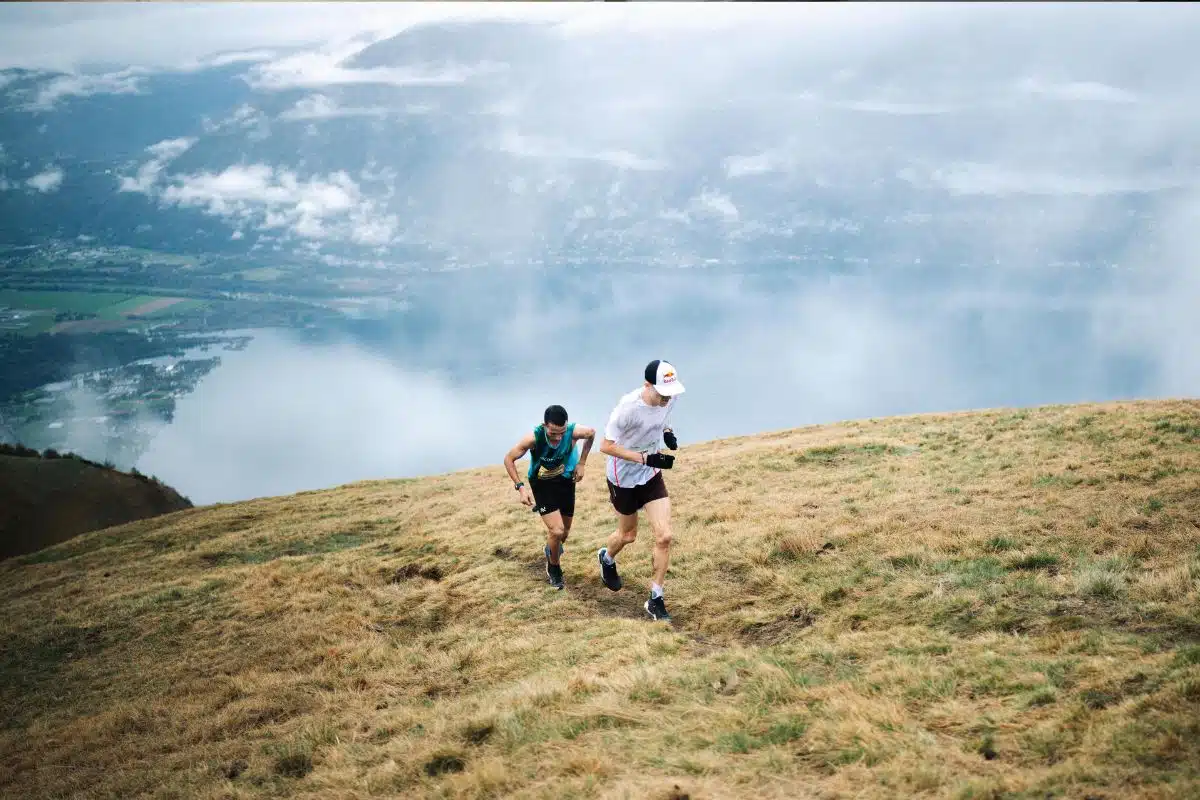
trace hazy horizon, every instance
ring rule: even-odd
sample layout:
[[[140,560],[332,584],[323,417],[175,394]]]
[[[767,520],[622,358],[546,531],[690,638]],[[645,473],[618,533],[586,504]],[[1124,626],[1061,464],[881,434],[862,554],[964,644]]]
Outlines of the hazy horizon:
[[[494,464],[551,402],[565,404],[573,420],[599,428],[651,358],[672,359],[687,387],[675,420],[684,450],[696,441],[868,416],[1200,394],[1200,272],[1192,230],[1200,208],[1198,10],[1182,4],[964,6],[651,4],[239,7],[235,6],[0,7],[0,67],[47,72],[0,72],[0,194],[13,236],[81,237],[287,266],[301,277],[353,269],[402,283],[409,310],[311,332],[261,332],[179,400],[172,424],[159,424],[138,464],[200,504]],[[431,18],[541,20],[544,26],[409,27]],[[83,431],[75,439],[86,456],[95,446]],[[150,33],[181,24],[177,38]]]

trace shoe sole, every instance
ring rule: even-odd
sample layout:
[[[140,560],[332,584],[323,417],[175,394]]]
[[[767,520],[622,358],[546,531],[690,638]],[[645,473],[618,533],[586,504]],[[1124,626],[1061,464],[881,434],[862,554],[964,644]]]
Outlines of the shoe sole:
[[[598,561],[600,565],[602,582],[606,587],[612,591],[617,592],[623,587],[623,583],[618,574],[617,578],[617,584],[615,587],[607,582],[604,578],[604,568],[605,564],[599,550],[598,553]]]

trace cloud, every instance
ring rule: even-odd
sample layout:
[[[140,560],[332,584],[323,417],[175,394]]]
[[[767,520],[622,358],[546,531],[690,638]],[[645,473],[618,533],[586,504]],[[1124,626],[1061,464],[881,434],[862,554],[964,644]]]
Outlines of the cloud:
[[[772,331],[735,327],[733,317],[720,318],[711,334],[698,334],[695,348],[664,347],[655,334],[643,334],[643,347],[597,362],[592,347],[583,351],[587,357],[537,362],[525,374],[509,374],[463,387],[459,378],[422,366],[398,364],[345,339],[321,345],[302,345],[284,333],[262,332],[245,352],[222,354],[224,364],[178,404],[173,424],[156,428],[151,445],[136,466],[161,478],[199,503],[226,501],[332,486],[358,479],[406,477],[492,463],[500,480],[499,459],[551,403],[562,403],[579,423],[600,426],[618,397],[638,385],[643,363],[669,349],[689,384],[689,393],[676,421],[687,441],[744,433],[901,404],[908,409],[933,403],[920,381],[937,380],[938,357],[929,353],[914,361],[926,343],[926,333],[894,322],[885,330],[869,302],[822,303],[817,295],[797,306],[786,341],[799,344],[777,351],[767,394],[748,382],[727,380],[728,358],[744,360],[771,342]],[[526,353],[546,345],[531,305],[496,321],[496,334],[511,352]],[[757,302],[742,296],[736,321]],[[432,344],[439,351],[457,344],[449,337]],[[802,408],[780,399],[805,397]],[[730,417],[726,412],[732,405],[744,412]],[[713,349],[711,356],[700,357],[701,347]]]
[[[261,140],[270,135],[269,121],[264,113],[248,103],[243,103],[237,107],[225,117],[215,122],[207,118],[202,120],[203,131],[208,134],[242,130],[250,130],[252,140]]]
[[[1017,91],[1024,94],[1044,96],[1057,100],[1065,100],[1125,104],[1138,102],[1136,94],[1119,88],[1092,81],[1073,81],[1061,83],[1051,83],[1038,78],[1026,77],[1017,84]]]
[[[233,54],[311,45],[375,30],[399,28],[421,19],[439,16],[439,9],[368,4],[340,7],[335,15],[324,4],[302,4],[295,7],[167,4],[135,6],[86,7],[68,4],[53,6],[47,5],[0,9],[0,66],[76,71],[88,64],[122,62],[154,69],[189,67],[206,62],[216,64]],[[441,16],[457,13],[452,9]]]
[[[53,109],[63,98],[76,97],[87,97],[104,94],[137,94],[142,90],[145,75],[140,70],[128,69],[117,72],[93,75],[81,74],[68,75],[52,78],[40,86],[33,101],[27,108],[41,111]]]
[[[383,106],[361,107],[340,106],[337,101],[323,94],[314,94],[305,97],[279,115],[280,119],[290,121],[329,119],[344,117],[375,117],[382,118],[398,112]],[[403,110],[407,113],[425,113],[431,109],[426,106],[409,105]]]
[[[669,169],[668,164],[655,158],[645,157],[623,150],[589,150],[545,138],[525,135],[509,130],[490,145],[494,150],[523,158],[563,161],[593,161],[607,164],[619,170],[645,171],[654,172]]]
[[[1118,284],[1122,296],[1120,301],[1098,308],[1093,317],[1091,332],[1095,344],[1123,359],[1146,359],[1152,366],[1152,395],[1173,397],[1200,397],[1200,362],[1194,357],[1200,341],[1200,319],[1195,312],[1200,306],[1200,248],[1194,236],[1195,221],[1200,211],[1200,187],[1188,191],[1159,218],[1154,230],[1144,237],[1136,239],[1114,257],[1122,267]],[[1135,394],[1148,394],[1145,389]]]
[[[264,49],[254,49],[250,50],[227,52],[196,59],[190,66],[194,63],[194,68],[222,67],[242,63],[255,63],[269,61],[278,57],[278,53],[274,50]]]
[[[1156,325],[1151,314],[1160,290],[1143,285],[1131,302],[1117,290],[1087,297],[1060,292],[1058,306],[1048,296],[947,293],[886,288],[870,280],[837,282],[817,276],[756,284],[755,275],[714,272],[690,279],[661,273],[597,274],[544,290],[551,301],[512,287],[512,277],[451,282],[454,294],[426,303],[423,313],[443,322],[406,347],[374,341],[370,346],[342,336],[318,345],[283,332],[264,332],[243,352],[222,355],[226,363],[179,403],[173,425],[156,430],[152,444],[138,464],[201,502],[226,501],[337,485],[359,479],[404,477],[493,464],[501,481],[500,457],[550,403],[562,403],[581,424],[601,425],[618,396],[638,386],[641,367],[653,357],[668,357],[678,366],[689,389],[674,418],[686,449],[693,442],[845,419],[952,409],[1117,398],[1131,380],[1126,364],[1158,353],[1142,396],[1162,391],[1195,392],[1200,382],[1185,345],[1195,342],[1195,324],[1182,317],[1197,297],[1192,277],[1169,317]],[[556,310],[552,338],[539,312],[549,301]],[[1153,337],[1184,321],[1168,348]],[[1078,322],[1056,331],[1067,309]],[[589,306],[584,287],[597,294]]]
[[[437,258],[323,256],[330,269],[360,267],[412,281],[411,310],[372,327],[372,339],[317,347],[267,335],[203,381],[141,463],[202,500],[289,491],[355,480],[493,463],[548,402],[562,402],[584,423],[599,422],[649,358],[667,355],[690,386],[677,423],[689,441],[855,417],[948,409],[1199,392],[1196,253],[1192,240],[1200,128],[1194,97],[1200,70],[1192,56],[1200,18],[1185,5],[1004,8],[996,5],[566,4],[543,12],[567,20],[561,41],[489,75],[398,65],[351,69],[345,59],[402,27],[347,5],[353,23],[327,17],[331,30],[281,14],[282,33],[266,33],[264,4],[220,19],[258,21],[221,45],[275,50],[246,73],[263,92],[305,90],[252,102],[258,112],[314,124],[309,138],[291,126],[274,126],[288,152],[246,146],[246,155],[169,173],[155,152],[129,186],[223,219],[266,253],[342,242],[399,250],[399,244],[436,248]],[[435,113],[390,124],[416,96],[437,95]],[[286,53],[277,42],[297,36],[304,26],[321,47]],[[226,142],[236,145],[244,122],[233,109]]]
[[[164,205],[196,208],[239,225],[253,225],[265,230],[283,229],[308,240],[341,239],[364,245],[384,245],[391,241],[397,226],[396,218],[379,212],[372,200],[363,194],[358,184],[344,171],[304,179],[291,170],[259,164],[229,166],[221,171],[172,176],[156,194]]]
[[[929,184],[940,187],[955,195],[1042,195],[1047,196],[1080,195],[1092,197],[1105,195],[1154,193],[1194,185],[1200,182],[1200,174],[1146,174],[1121,177],[1101,174],[1080,174],[1076,175],[1005,168],[990,164],[964,163],[934,170],[927,178]],[[910,171],[901,176],[916,183],[915,172]]]
[[[118,192],[137,192],[148,194],[153,192],[160,176],[168,164],[177,158],[193,146],[197,140],[192,136],[160,141],[146,149],[152,157],[140,167],[135,177],[119,176]]]
[[[831,103],[832,106],[843,109],[868,113],[904,116],[920,116],[949,114],[957,110],[957,106],[946,104],[936,104],[909,102],[893,102],[881,100],[860,100],[856,101],[836,101]]]
[[[58,167],[51,167],[26,180],[26,185],[35,190],[43,194],[56,192],[62,185],[64,178],[64,173],[62,169]]]
[[[690,199],[684,211],[667,210],[664,214],[664,218],[690,223],[695,216],[703,218],[718,218],[728,222],[736,222],[739,218],[739,211],[728,195],[720,191],[710,189],[706,189],[697,195]]]
[[[789,162],[785,155],[775,151],[766,151],[752,155],[735,155],[724,158],[723,164],[726,176],[732,178],[764,174],[780,170],[786,169]]]
[[[363,50],[371,43],[367,40],[338,43],[313,51],[305,51],[256,66],[247,77],[248,84],[259,91],[275,91],[305,88],[375,85],[398,87],[443,87],[460,85],[475,77],[494,74],[505,70],[505,65],[487,63],[430,69],[419,67],[385,67],[353,68],[344,66],[344,62]]]
[[[789,16],[794,23],[800,15],[786,10],[754,13],[712,6],[699,15],[684,7],[595,8],[582,5],[567,7],[553,3],[362,3],[338,6],[335,14],[325,2],[283,6],[268,4],[174,4],[86,6],[82,4],[0,4],[0,66],[75,71],[89,64],[121,62],[151,69],[189,68],[204,63],[215,65],[264,60],[259,55],[284,48],[326,46],[359,38],[389,36],[419,24],[452,20],[515,19],[566,23],[571,35],[587,36],[600,32],[647,32],[684,27],[725,29],[766,24]],[[820,33],[828,28],[829,13],[814,10],[807,15],[808,25]],[[886,9],[873,15],[884,22],[894,21],[895,15]]]
[[[304,349],[280,334],[264,332],[244,352],[223,354],[224,365],[205,379],[198,392],[179,401],[173,425],[157,428],[151,447],[138,462],[138,468],[175,486],[199,503],[247,498],[329,486],[352,480],[419,474],[428,469],[448,469],[462,462],[464,451],[483,461],[497,461],[518,434],[519,421],[545,407],[537,388],[511,388],[469,398],[438,376],[399,368],[347,342]],[[196,436],[205,419],[217,422],[207,439]],[[257,395],[254,403],[235,401],[251,385]]]

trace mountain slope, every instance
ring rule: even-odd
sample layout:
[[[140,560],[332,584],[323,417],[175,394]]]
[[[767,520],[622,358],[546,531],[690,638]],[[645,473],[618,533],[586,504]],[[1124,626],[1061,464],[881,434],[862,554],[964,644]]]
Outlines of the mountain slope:
[[[38,555],[0,564],[0,596],[7,612],[0,630],[0,785],[12,796],[364,797],[377,796],[663,797],[1000,796],[1186,797],[1200,792],[1200,402],[1181,400],[977,412],[862,421],[684,446],[669,480],[677,526],[667,597],[675,625],[651,624],[640,611],[649,572],[648,530],[620,558],[627,588],[611,594],[597,580],[594,552],[613,526],[598,455],[590,463],[563,563],[567,590],[557,593],[543,582],[540,522],[518,504],[499,466],[418,480],[366,482],[328,490],[185,511],[78,538]]]
[[[13,450],[0,451],[0,559],[30,553],[67,540],[79,534],[191,507],[191,503],[171,488],[153,480],[112,469],[74,457],[43,458],[32,451],[25,455],[12,455]]]

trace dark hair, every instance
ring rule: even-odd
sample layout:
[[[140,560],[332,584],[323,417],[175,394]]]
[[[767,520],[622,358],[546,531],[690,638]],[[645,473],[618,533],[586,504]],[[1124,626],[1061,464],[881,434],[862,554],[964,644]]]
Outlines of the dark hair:
[[[544,422],[548,424],[562,425],[566,425],[568,418],[567,411],[560,405],[552,405],[547,407],[544,413]]]

